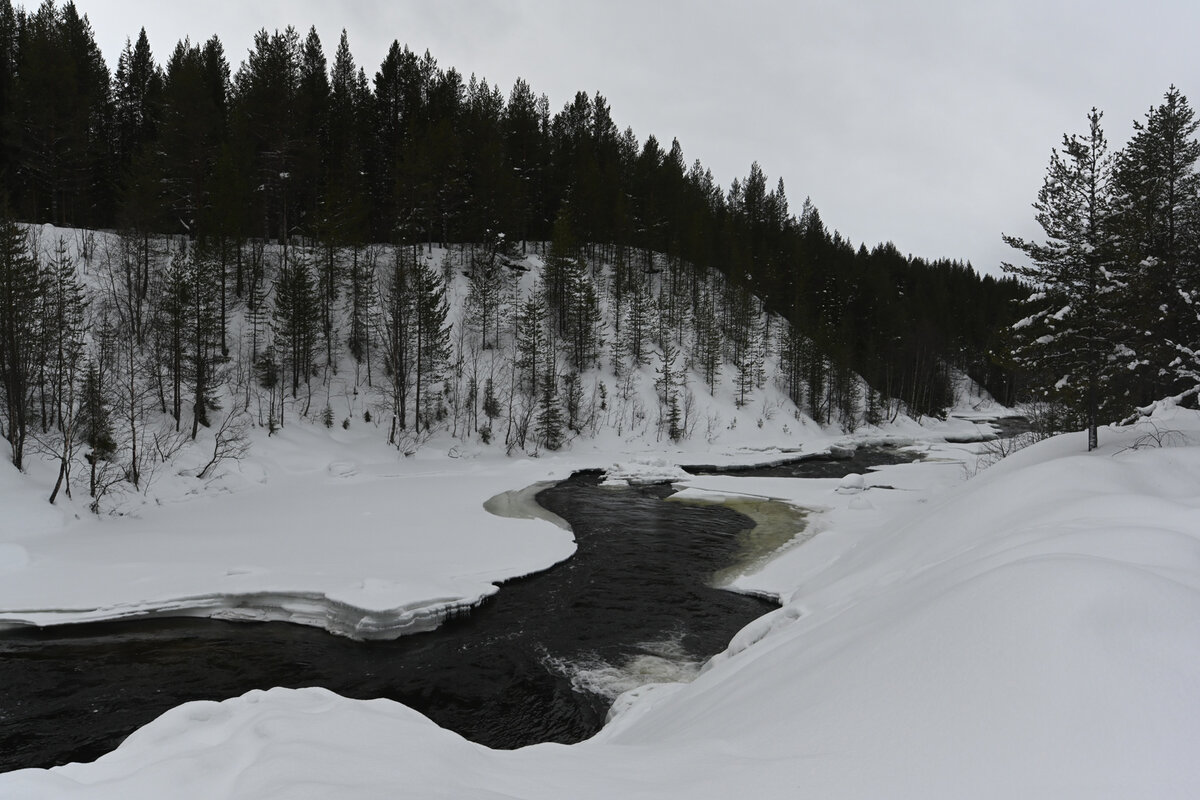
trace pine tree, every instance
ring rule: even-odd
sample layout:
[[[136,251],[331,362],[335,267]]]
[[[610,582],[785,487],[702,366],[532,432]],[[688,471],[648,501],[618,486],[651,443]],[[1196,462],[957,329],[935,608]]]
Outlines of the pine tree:
[[[539,284],[522,304],[516,322],[516,368],[523,393],[532,398],[539,396],[542,363],[546,359],[545,352],[548,348],[546,340],[545,321],[547,314],[543,288]]]
[[[73,396],[85,345],[86,326],[85,315],[88,302],[84,289],[78,280],[74,261],[69,254],[66,239],[59,237],[49,260],[42,265],[40,279],[43,286],[42,307],[36,312],[41,321],[40,365],[39,388],[41,429],[44,433],[56,427],[60,432],[66,429],[65,419],[72,414]]]
[[[166,269],[159,276],[153,311],[154,352],[163,411],[170,413],[175,422],[175,431],[181,430],[189,326],[188,320],[191,303],[190,291],[191,283],[186,254],[181,251],[175,251]],[[169,390],[163,387],[164,371]],[[169,409],[166,404],[169,395]]]
[[[467,309],[471,327],[479,333],[483,349],[489,349],[498,343],[500,308],[503,300],[505,279],[504,270],[512,262],[511,246],[503,233],[489,230],[485,234],[486,240],[483,246],[473,251],[468,281]]]
[[[79,414],[79,395],[87,333],[86,312],[88,302],[77,276],[74,262],[68,253],[65,239],[59,237],[52,258],[44,265],[42,283],[46,287],[40,314],[43,330],[42,363],[45,374],[41,380],[42,410],[42,432],[55,430],[59,444],[52,448],[59,461],[58,477],[49,498],[50,503],[54,503],[63,484],[70,498],[70,473],[74,458],[76,439],[76,427]],[[47,394],[51,400],[47,408]]]
[[[18,57],[9,130],[15,168],[7,184],[14,195],[11,199],[22,218],[64,225],[86,225],[95,223],[108,203],[111,184],[106,177],[110,140],[109,123],[110,77],[86,16],[81,17],[73,3],[59,5],[47,0],[19,26]]]
[[[371,97],[365,74],[355,66],[345,29],[341,34],[329,81],[328,142],[324,180],[324,208],[320,226],[326,232],[326,236],[344,247],[358,248],[366,241],[369,210],[368,184],[366,178],[371,107]]]
[[[407,404],[413,362],[412,343],[409,333],[413,324],[412,294],[408,287],[409,271],[403,259],[401,248],[396,248],[393,253],[393,263],[385,290],[382,296],[382,307],[380,316],[381,330],[380,340],[385,358],[385,371],[389,378],[386,392],[392,408],[392,420],[389,430],[389,444],[400,445],[398,434],[407,427]]]
[[[162,118],[155,156],[159,159],[153,166],[163,191],[162,203],[169,212],[169,224],[192,238],[204,237],[219,230],[227,214],[214,207],[214,190],[227,190],[229,164],[219,164],[223,155],[228,155],[223,148],[228,100],[228,67],[219,44],[214,38],[202,48],[186,39],[177,44],[166,64],[163,90]],[[233,197],[222,197],[227,203]]]
[[[445,294],[445,288],[432,267],[423,260],[418,260],[413,271],[411,287],[413,293],[414,327],[412,331],[416,358],[414,395],[418,411],[425,414],[427,429],[433,415],[429,408],[435,395],[434,388],[442,379],[450,353],[450,325],[447,321],[449,312]],[[421,430],[421,414],[418,413],[415,429],[418,434]]]
[[[301,44],[299,34],[290,26],[281,32],[268,33],[264,28],[255,35],[254,46],[234,77],[233,136],[246,150],[249,171],[258,190],[254,195],[256,207],[252,215],[264,237],[284,243],[300,219],[297,196],[300,189],[298,180],[291,180],[296,164],[299,123],[297,108],[301,63]]]
[[[119,169],[125,167],[158,135],[157,127],[160,121],[163,81],[162,71],[154,61],[144,26],[140,31],[136,45],[126,40],[113,77],[113,144]]]
[[[274,286],[274,307],[272,321],[275,350],[283,365],[293,399],[297,397],[301,380],[310,383],[315,362],[320,332],[319,303],[308,256],[301,251],[292,250],[290,257],[284,260]]]
[[[511,372],[508,384],[507,405],[508,425],[505,436],[505,445],[510,448],[525,446],[530,423],[542,389],[542,366],[551,347],[548,338],[547,312],[544,297],[544,288],[539,280],[534,286],[531,292],[518,306],[512,318],[513,355],[510,362]]]
[[[76,422],[76,436],[89,451],[83,455],[90,467],[89,496],[95,499],[97,492],[97,468],[99,463],[110,461],[116,453],[117,446],[111,421],[111,411],[103,380],[103,374],[94,362],[89,362],[86,367],[78,418]]]
[[[3,395],[4,424],[1,432],[10,443],[13,465],[22,470],[28,429],[35,415],[33,400],[40,348],[41,322],[36,311],[41,308],[46,289],[40,276],[37,263],[30,251],[26,233],[5,213],[0,213],[0,389]]]
[[[668,316],[662,308],[665,303],[664,295],[660,295],[658,304],[660,309],[657,319],[657,337],[659,341],[660,364],[657,369],[656,388],[660,405],[660,432],[662,423],[667,426],[669,438],[677,442],[681,437],[678,395],[679,386],[683,378],[683,370],[676,364],[681,352],[670,330]]]
[[[1200,331],[1190,307],[1200,283],[1200,202],[1200,143],[1194,138],[1200,124],[1186,98],[1173,86],[1165,93],[1163,103],[1148,112],[1144,123],[1134,122],[1134,135],[1118,156],[1114,174],[1114,215],[1121,248],[1118,277],[1126,285],[1124,317],[1132,323],[1122,341],[1131,351],[1126,360],[1135,364],[1138,381],[1132,400],[1140,405],[1187,388],[1170,366],[1176,355],[1174,343],[1188,344],[1196,342]]]
[[[727,338],[735,371],[736,391],[736,404],[740,407],[746,405],[755,388],[759,385],[762,371],[763,353],[760,336],[759,312],[753,296],[745,289],[740,287],[735,290],[731,305],[730,323],[727,329]]]
[[[1029,257],[1029,265],[1004,264],[1004,269],[1028,282],[1035,290],[1026,302],[1029,314],[1014,326],[1018,343],[1016,354],[1048,398],[1061,403],[1083,422],[1088,432],[1088,450],[1098,447],[1097,426],[1109,392],[1109,378],[1119,355],[1113,347],[1118,317],[1114,305],[1119,287],[1115,281],[1112,184],[1112,162],[1101,125],[1102,113],[1094,109],[1088,115],[1088,132],[1063,137],[1062,151],[1054,150],[1036,204],[1036,219],[1047,237],[1043,244],[1006,235],[1005,241]]]
[[[706,281],[692,313],[692,325],[694,333],[692,357],[710,392],[714,392],[722,363],[722,336],[711,286]]]
[[[374,252],[363,252],[368,233],[369,205],[367,171],[369,121],[371,99],[364,72],[355,67],[346,31],[342,30],[327,90],[328,110],[324,134],[328,143],[325,149],[322,201],[317,210],[317,227],[331,251],[336,248],[348,249],[350,265],[339,271],[332,262],[323,283],[330,306],[341,282],[345,284],[350,314],[350,329],[347,343],[357,365],[366,362],[370,384],[370,310],[376,305]],[[321,97],[320,85],[315,76],[309,80],[314,88],[309,92],[315,97]]]
[[[311,27],[302,44],[298,45],[295,104],[291,110],[295,123],[295,139],[292,145],[291,163],[293,191],[295,196],[295,218],[292,223],[298,231],[315,237],[325,231],[321,198],[321,190],[330,156],[330,117],[331,89],[328,65],[316,27]],[[339,285],[338,266],[335,259],[324,259],[318,266],[318,281],[322,294],[322,323],[328,335],[329,328],[328,311],[335,302]]]
[[[543,144],[546,132],[541,120],[543,116],[542,104],[534,94],[528,83],[518,78],[511,91],[505,108],[503,121],[505,150],[516,179],[516,189],[510,200],[516,220],[524,254],[539,204],[546,168],[544,161],[547,150]]]
[[[583,390],[581,376],[575,372],[571,372],[563,376],[564,402],[566,413],[566,426],[569,431],[577,434],[582,433],[584,421],[582,417],[583,405]]]
[[[220,409],[215,396],[219,385],[217,369],[227,360],[224,354],[225,328],[219,304],[220,292],[220,265],[211,252],[199,247],[192,247],[187,263],[188,293],[188,355],[190,363],[190,376],[193,386],[193,421],[191,437],[194,441],[201,425],[208,427],[210,423],[209,411]]]
[[[482,403],[482,410],[489,422],[489,429],[495,419],[499,417],[502,412],[499,400],[496,394],[493,378],[489,376],[485,381]]]
[[[565,309],[565,328],[560,331],[567,345],[568,363],[573,370],[582,372],[598,364],[603,342],[601,326],[603,322],[596,287],[583,260],[579,258],[567,259],[565,267],[566,286]]]
[[[641,272],[635,270],[630,273],[631,278],[625,313],[621,331],[624,343],[623,349],[634,369],[648,364],[651,351],[650,345],[654,300],[649,277]]]
[[[800,330],[798,325],[790,324],[781,338],[780,363],[784,388],[789,398],[799,409],[803,406],[803,379],[805,372],[805,366],[804,362],[806,338]]]
[[[358,364],[367,363],[368,383],[371,384],[371,368],[370,361],[373,311],[378,303],[377,277],[376,273],[377,251],[371,247],[363,251],[354,246],[352,253],[348,298],[350,330],[348,344],[350,352]]]
[[[544,350],[544,363],[542,367],[541,388],[539,396],[537,430],[540,443],[548,450],[555,451],[560,449],[564,442],[563,417],[559,399],[558,382],[558,368],[557,359],[553,347],[547,346]]]
[[[679,441],[682,437],[682,432],[679,402],[679,392],[685,375],[676,365],[679,350],[669,337],[664,339],[660,349],[661,361],[656,382],[660,404],[660,422],[666,425],[669,438],[673,441]]]

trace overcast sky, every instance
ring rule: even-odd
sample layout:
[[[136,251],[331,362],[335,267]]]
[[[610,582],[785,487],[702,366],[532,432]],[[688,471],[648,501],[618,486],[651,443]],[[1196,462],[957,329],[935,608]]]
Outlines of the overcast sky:
[[[359,0],[75,0],[89,19],[111,70],[125,41],[144,26],[160,64],[184,35],[198,42],[218,33],[235,72],[258,29],[317,28],[330,60],[345,27],[355,59],[372,77],[392,40],[432,53],[440,65],[499,84],[505,94],[521,76],[558,111],[580,90],[605,95],[619,127],[631,126],[641,141],[653,133],[665,146],[678,137],[688,163],[699,157],[725,188],[757,159],[772,185],[782,176],[794,212],[809,195],[827,224],[857,244],[891,240],[905,254],[970,260],[980,271],[997,272],[999,263],[1015,255],[1000,240],[1001,232],[1035,236],[1031,208],[1052,149],[1066,132],[1082,131],[1088,109],[1099,106],[1114,150],[1172,82],[1200,103],[1200,2],[1045,0],[787,1],[693,2],[509,0]]]

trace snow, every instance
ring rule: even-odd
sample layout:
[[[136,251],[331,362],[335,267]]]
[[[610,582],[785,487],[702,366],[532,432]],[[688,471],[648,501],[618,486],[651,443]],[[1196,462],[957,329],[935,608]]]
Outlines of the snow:
[[[685,494],[708,497],[773,497],[813,509],[804,544],[787,548],[759,571],[737,578],[735,589],[778,595],[784,606],[752,623],[703,668],[671,675],[647,659],[645,678],[674,681],[632,689],[617,700],[612,721],[592,740],[575,746],[539,745],[505,753],[474,745],[394,702],[347,700],[322,689],[254,691],[236,699],[185,704],[161,716],[95,763],[0,774],[0,796],[65,798],[454,797],[498,798],[726,797],[934,798],[1193,797],[1200,793],[1200,673],[1200,445],[1200,421],[1194,411],[1156,410],[1153,425],[1176,432],[1175,447],[1145,447],[1144,429],[1103,430],[1101,450],[1086,455],[1082,434],[1057,437],[1023,450],[967,481],[973,454],[968,445],[929,444],[925,462],[880,468],[851,480],[807,480],[706,476],[689,479]],[[280,515],[282,530],[316,514],[315,525],[330,524],[335,502],[364,513],[337,528],[342,556],[322,565],[331,575],[290,573],[295,585],[389,610],[411,595],[399,590],[410,579],[463,587],[479,568],[487,582],[504,569],[524,569],[566,554],[570,537],[550,523],[486,517],[480,503],[448,503],[433,483],[453,478],[456,497],[487,497],[510,485],[567,469],[568,463],[429,461],[359,464],[353,479],[337,478],[327,470],[297,470],[285,486],[245,490],[198,510],[199,500],[115,525],[68,523],[65,531],[28,533],[0,550],[6,598],[35,590],[26,572],[60,578],[43,590],[47,608],[100,583],[86,574],[116,570],[126,524],[137,530],[139,550],[165,538],[192,557],[204,551],[186,543],[215,537],[227,559],[194,568],[195,584],[277,585],[318,547],[294,528],[289,533],[305,557],[250,546],[245,514]],[[437,539],[470,536],[470,546],[439,547]],[[2,473],[7,494],[20,494],[20,479]],[[353,562],[380,578],[351,580]],[[580,680],[604,680],[599,667],[579,670]],[[505,545],[476,556],[491,538]],[[17,498],[18,513],[35,511]],[[404,571],[415,556],[424,567]],[[388,544],[404,555],[391,562]]]
[[[57,624],[150,615],[193,616],[299,622],[362,639],[389,638],[435,627],[446,615],[475,604],[496,591],[497,581],[540,570],[572,555],[573,539],[556,524],[492,515],[483,506],[490,497],[517,486],[568,474],[570,469],[528,459],[397,459],[395,451],[370,445],[367,434],[328,433],[324,429],[295,424],[255,444],[255,456],[222,479],[223,494],[213,491],[138,509],[136,518],[60,520],[58,530],[44,520],[50,507],[8,463],[0,467],[0,489],[7,500],[0,547],[0,626]],[[454,509],[449,507],[448,483],[460,499]],[[375,460],[347,460],[346,453]]]
[[[863,491],[865,484],[864,478],[861,474],[855,473],[850,473],[842,478],[836,491],[843,494],[854,494]]]
[[[676,464],[664,458],[642,457],[631,461],[615,464],[606,471],[602,485],[631,485],[680,482],[688,480],[691,476]]]
[[[581,684],[616,698],[608,726],[589,742],[499,752],[478,746],[390,700],[347,700],[320,688],[258,691],[179,706],[158,718],[94,763],[0,774],[1,798],[476,798],[1012,798],[1200,797],[1200,671],[1200,419],[1167,403],[1134,428],[1101,430],[1102,449],[1088,454],[1081,433],[1045,440],[977,474],[979,442],[994,436],[988,417],[1007,412],[963,384],[955,416],[945,422],[905,419],[848,438],[790,414],[776,387],[767,386],[748,407],[735,409],[728,385],[714,399],[699,390],[691,436],[678,446],[654,435],[652,375],[623,404],[610,406],[603,429],[557,454],[505,457],[502,448],[435,438],[406,458],[356,408],[349,430],[293,421],[271,436],[256,428],[250,454],[201,482],[186,451],[149,493],[122,498],[115,516],[93,517],[82,502],[45,503],[48,465],[34,461],[27,476],[0,465],[0,626],[42,625],[154,615],[282,620],[368,640],[422,631],[497,591],[497,583],[570,558],[575,546],[562,521],[530,505],[539,485],[605,464],[610,482],[670,481],[682,488],[678,499],[729,503],[761,518],[770,548],[718,583],[733,590],[778,598],[782,607],[749,624],[706,665],[680,663],[678,641],[645,642],[636,664],[556,664]],[[921,449],[925,460],[841,478],[812,480],[686,475],[677,465],[761,463],[868,442]]]

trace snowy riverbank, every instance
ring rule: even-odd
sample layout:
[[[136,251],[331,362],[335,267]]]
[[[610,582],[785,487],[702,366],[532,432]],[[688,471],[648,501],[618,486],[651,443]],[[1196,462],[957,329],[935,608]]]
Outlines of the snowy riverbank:
[[[0,463],[0,491],[5,511],[0,530],[0,627],[67,624],[147,616],[203,616],[228,619],[285,621],[318,626],[354,638],[391,638],[435,627],[446,616],[472,606],[496,591],[496,583],[550,567],[575,552],[571,534],[544,514],[514,510],[515,492],[538,482],[561,480],[577,469],[608,466],[613,476],[653,479],[664,471],[679,478],[678,462],[756,463],[783,455],[763,437],[746,437],[747,446],[710,448],[695,442],[669,453],[649,449],[653,442],[582,442],[570,451],[538,458],[506,458],[500,448],[463,449],[460,442],[428,447],[407,458],[379,442],[377,430],[361,427],[347,431],[297,423],[269,437],[257,430],[252,453],[205,483],[189,477],[186,459],[176,475],[160,477],[152,503],[135,495],[125,506],[126,516],[96,518],[77,505],[48,506],[42,494],[47,464],[35,462],[28,477]],[[807,441],[789,443],[793,449],[820,450],[837,440],[809,432]],[[961,420],[947,426],[953,432],[977,430],[977,426]]]
[[[357,638],[389,638],[435,627],[443,617],[493,594],[497,581],[539,570],[570,556],[574,547],[569,533],[548,522],[494,516],[485,510],[482,501],[509,488],[569,474],[569,469],[531,460],[399,459],[382,447],[375,450],[376,461],[362,460],[373,451],[353,444],[341,449],[323,430],[297,424],[255,446],[256,457],[200,495],[137,509],[135,516],[118,519],[61,518],[17,476],[5,468],[7,520],[0,552],[0,625],[48,625],[150,615],[286,621],[314,625]]]
[[[779,595],[784,607],[749,625],[692,683],[645,687],[623,697],[616,718],[596,738],[576,746],[539,745],[512,752],[486,750],[389,701],[348,701],[321,689],[256,692],[219,703],[188,703],[160,717],[96,763],[0,775],[0,797],[38,798],[389,797],[559,798],[882,797],[1195,797],[1200,791],[1194,744],[1200,736],[1200,550],[1200,422],[1194,412],[1171,411],[1157,417],[1159,448],[1139,430],[1102,433],[1102,450],[1088,455],[1076,434],[1040,443],[967,481],[973,444],[929,444],[926,463],[884,467],[856,482],[707,476],[689,480],[685,496],[769,496],[811,508],[808,540],[734,583],[739,589]],[[481,501],[498,492],[557,476],[602,453],[488,465],[487,460],[412,459],[392,464],[398,474],[360,464],[355,475],[298,470],[278,487],[241,488],[230,497],[146,510],[140,520],[54,526],[30,503],[26,534],[6,537],[4,591],[35,573],[58,584],[40,588],[43,610],[76,606],[55,599],[133,591],[87,577],[93,557],[111,581],[135,551],[144,570],[162,540],[197,539],[235,550],[192,571],[210,581],[239,580],[259,591],[265,585],[369,594],[366,577],[403,587],[407,569],[426,598],[469,597],[510,572],[537,568],[569,553],[570,536],[547,522],[484,517]],[[334,543],[301,555],[300,519]],[[261,527],[274,532],[273,546],[243,541]],[[128,525],[139,531],[123,555],[117,548]],[[263,571],[224,575],[239,565],[257,566]],[[166,583],[141,597],[169,597]],[[6,502],[20,488],[6,475]],[[283,438],[289,447],[307,455],[312,448]]]

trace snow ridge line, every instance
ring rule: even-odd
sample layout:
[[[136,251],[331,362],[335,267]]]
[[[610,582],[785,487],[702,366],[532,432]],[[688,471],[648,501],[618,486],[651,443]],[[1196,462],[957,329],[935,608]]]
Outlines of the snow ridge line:
[[[497,590],[493,585],[492,590],[473,599],[436,599],[416,606],[388,609],[368,609],[316,592],[261,591],[242,594],[210,594],[166,600],[151,604],[75,610],[10,610],[0,617],[0,630],[170,617],[212,619],[253,622],[287,622],[321,628],[330,633],[358,640],[388,640],[435,629],[446,620],[469,612]]]

